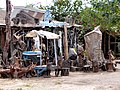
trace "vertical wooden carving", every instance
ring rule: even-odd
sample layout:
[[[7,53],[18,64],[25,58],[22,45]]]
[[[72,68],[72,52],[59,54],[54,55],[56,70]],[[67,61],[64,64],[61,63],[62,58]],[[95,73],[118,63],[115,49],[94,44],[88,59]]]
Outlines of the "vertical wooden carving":
[[[11,25],[10,20],[11,8],[11,4],[10,0],[6,0],[6,15],[5,19],[6,27],[6,32],[5,30],[6,34],[6,38],[4,47],[3,52],[3,60],[7,66],[8,64],[8,52],[11,38],[11,28],[10,23]]]

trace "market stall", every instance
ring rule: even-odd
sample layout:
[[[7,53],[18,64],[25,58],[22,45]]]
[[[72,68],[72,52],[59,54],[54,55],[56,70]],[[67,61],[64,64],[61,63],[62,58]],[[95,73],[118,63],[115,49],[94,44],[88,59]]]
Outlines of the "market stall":
[[[40,36],[40,39],[45,38],[47,39],[47,43],[48,43],[48,39],[51,39],[54,40],[55,63],[57,67],[56,39],[60,39],[60,36],[54,33],[51,32],[48,32],[48,31],[39,30],[40,31],[32,30],[32,31],[30,31],[29,33],[26,34],[26,37],[37,37],[37,36]],[[42,40],[41,39],[40,46],[39,46],[42,53]],[[42,65],[42,59],[40,59],[40,65]],[[48,44],[47,45],[48,45]]]

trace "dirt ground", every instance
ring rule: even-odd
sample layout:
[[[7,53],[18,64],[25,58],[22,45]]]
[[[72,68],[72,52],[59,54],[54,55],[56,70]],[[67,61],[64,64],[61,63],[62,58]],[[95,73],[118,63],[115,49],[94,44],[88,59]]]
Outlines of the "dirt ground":
[[[60,77],[62,76],[56,77],[55,78],[54,73],[52,73],[52,77],[51,78],[35,77],[30,78],[14,79],[0,79],[0,90],[120,90],[120,64],[118,64],[116,72],[110,72],[104,71],[106,72],[100,71],[98,73],[88,72],[87,73],[83,72],[70,72],[70,75],[68,76],[64,76]]]

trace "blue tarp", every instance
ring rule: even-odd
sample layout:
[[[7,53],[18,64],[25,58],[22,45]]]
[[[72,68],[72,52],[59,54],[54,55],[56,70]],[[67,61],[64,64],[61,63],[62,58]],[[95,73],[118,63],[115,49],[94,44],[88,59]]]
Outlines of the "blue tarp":
[[[62,27],[67,23],[65,22],[53,21],[52,22],[46,21],[40,21],[38,26],[44,27],[48,26],[49,27]]]
[[[59,22],[59,21],[51,21],[52,19],[51,11],[50,10],[46,10],[45,14],[44,14],[44,18],[43,21],[40,21],[38,26],[40,26],[44,28],[45,27],[48,26],[48,27],[61,27],[65,25],[65,22]],[[51,21],[51,22],[50,22]]]

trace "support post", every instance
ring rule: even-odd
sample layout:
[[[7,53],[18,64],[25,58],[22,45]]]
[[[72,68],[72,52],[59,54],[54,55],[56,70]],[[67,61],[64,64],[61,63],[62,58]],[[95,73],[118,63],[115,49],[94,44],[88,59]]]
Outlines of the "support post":
[[[104,48],[103,46],[105,55],[106,53],[106,33],[102,34],[104,35],[103,39],[104,37]]]
[[[58,63],[57,62],[57,57],[56,46],[56,40],[54,38],[54,47],[55,55],[55,59],[56,67]]]
[[[110,50],[110,34],[108,37],[108,50]]]
[[[42,52],[42,37],[40,37],[41,41],[40,39],[41,43],[40,44],[41,48],[40,46],[41,50],[40,49],[41,52],[42,53],[40,57],[40,66],[42,66],[42,55],[43,53]]]
[[[69,59],[68,58],[68,46],[67,33],[67,28],[65,24],[64,27],[64,52],[65,60]]]
[[[5,43],[5,37],[4,30],[1,30],[1,40],[2,50],[3,50]]]
[[[75,42],[74,45],[76,49],[77,47],[77,41],[76,32],[76,28],[74,26],[74,30],[73,28],[74,32],[75,37],[74,35],[75,39],[74,37]]]
[[[59,39],[58,40],[58,45],[60,49],[60,57],[62,57],[62,38],[61,38]],[[59,33],[60,37],[62,37],[62,32],[60,30]]]

